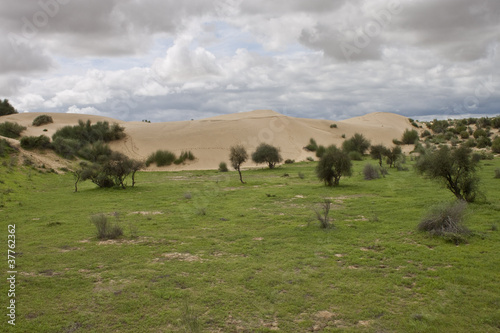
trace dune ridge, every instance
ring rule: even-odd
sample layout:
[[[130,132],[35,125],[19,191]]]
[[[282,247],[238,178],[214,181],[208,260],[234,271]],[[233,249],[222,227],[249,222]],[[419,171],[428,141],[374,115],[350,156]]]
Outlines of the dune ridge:
[[[182,165],[175,165],[159,168],[153,165],[147,170],[194,170],[217,169],[220,162],[228,162],[229,149],[232,145],[243,144],[250,155],[260,143],[265,142],[280,148],[283,158],[301,161],[315,154],[302,149],[308,144],[310,138],[314,138],[318,144],[326,145],[335,144],[339,147],[344,140],[343,135],[347,138],[356,133],[361,133],[374,144],[393,145],[392,140],[401,137],[404,131],[413,128],[407,118],[396,114],[379,112],[340,121],[310,119],[290,117],[271,110],[258,110],[254,111],[228,114],[199,120],[155,123],[135,122],[127,122],[100,116],[80,114],[46,113],[53,117],[54,122],[38,127],[32,126],[32,120],[42,113],[26,113],[4,116],[0,121],[13,121],[27,127],[22,136],[45,135],[51,137],[57,129],[67,125],[76,125],[79,120],[95,122],[102,121],[117,123],[125,128],[126,138],[110,143],[111,148],[136,159],[145,159],[153,152],[159,149],[169,150],[177,154],[190,149],[197,159]],[[256,167],[255,163],[249,161],[244,164],[245,167]],[[338,128],[330,128],[331,124],[336,124]],[[36,154],[29,151],[30,155]]]

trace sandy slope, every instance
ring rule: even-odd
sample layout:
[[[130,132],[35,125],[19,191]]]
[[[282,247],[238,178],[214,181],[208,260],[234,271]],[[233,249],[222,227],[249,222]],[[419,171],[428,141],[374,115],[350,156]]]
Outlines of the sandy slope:
[[[229,148],[235,144],[243,144],[250,154],[262,141],[280,147],[283,158],[299,161],[313,155],[302,148],[307,144],[310,138],[314,138],[318,144],[328,145],[333,144],[340,146],[343,141],[342,134],[348,138],[357,132],[361,133],[375,144],[381,143],[391,147],[393,138],[400,138],[406,128],[412,128],[407,118],[392,113],[374,113],[338,122],[323,120],[297,118],[285,116],[270,110],[258,110],[249,112],[230,114],[200,120],[158,123],[126,122],[98,116],[71,114],[50,114],[55,123],[33,128],[31,123],[38,113],[26,113],[1,117],[0,121],[14,121],[28,128],[22,135],[43,135],[51,136],[59,128],[66,125],[76,125],[79,119],[83,120],[115,122],[125,127],[127,137],[120,141],[111,143],[111,148],[120,151],[135,159],[146,159],[149,154],[159,149],[166,149],[178,154],[184,150],[191,150],[197,159],[185,165],[164,167],[163,170],[183,170],[216,169],[221,161],[228,161]],[[256,165],[250,161],[243,166],[251,167]],[[338,128],[329,128],[332,123],[337,123]]]

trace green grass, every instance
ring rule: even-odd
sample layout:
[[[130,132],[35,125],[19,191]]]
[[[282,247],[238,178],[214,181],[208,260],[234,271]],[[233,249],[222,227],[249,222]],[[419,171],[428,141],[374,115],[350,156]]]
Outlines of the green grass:
[[[15,331],[28,332],[269,332],[277,328],[282,332],[308,332],[317,329],[327,332],[497,332],[500,328],[500,293],[498,288],[500,233],[491,227],[500,223],[500,181],[494,178],[494,170],[500,166],[500,159],[481,162],[482,190],[488,200],[470,205],[465,225],[473,232],[465,244],[457,245],[415,230],[421,218],[434,203],[454,200],[453,195],[436,183],[417,176],[413,171],[401,172],[391,169],[386,177],[369,181],[363,180],[362,168],[367,161],[355,162],[352,178],[342,178],[338,188],[327,188],[315,178],[314,163],[294,163],[274,169],[242,171],[246,184],[240,184],[237,172],[221,173],[214,171],[139,173],[135,189],[99,189],[89,182],[80,184],[78,193],[73,193],[72,175],[43,174],[29,168],[18,171],[0,165],[0,207],[5,252],[8,224],[16,224],[17,276],[17,317]],[[117,240],[99,241],[89,217],[101,212],[124,228],[124,236]],[[334,229],[320,229],[314,211],[325,198],[331,198]],[[3,305],[7,306],[7,286],[2,284]]]

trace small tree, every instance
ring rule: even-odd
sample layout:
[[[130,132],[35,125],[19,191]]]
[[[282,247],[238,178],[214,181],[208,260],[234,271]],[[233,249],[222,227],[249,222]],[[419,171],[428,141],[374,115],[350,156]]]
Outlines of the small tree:
[[[416,168],[419,173],[424,174],[433,179],[437,179],[443,182],[450,191],[459,199],[469,202],[473,202],[478,192],[478,188],[479,180],[475,174],[477,166],[479,161],[472,158],[472,151],[469,147],[461,146],[458,148],[450,148],[447,146],[441,146],[438,150],[427,151],[422,154],[417,161]]]
[[[383,157],[387,155],[389,151],[386,147],[380,144],[378,145],[371,146],[370,151],[370,156],[374,159],[378,160],[379,162],[380,167],[382,167],[382,163]]]
[[[270,169],[273,169],[277,163],[279,163],[283,160],[279,152],[279,149],[271,145],[265,143],[261,143],[256,150],[252,155],[252,160],[258,164],[263,163],[267,163]]]
[[[402,156],[402,150],[400,146],[396,146],[392,148],[387,150],[385,155],[387,158],[387,164],[391,167],[395,166],[396,162],[398,159],[398,158]]]
[[[19,112],[9,103],[8,99],[4,99],[4,100],[0,102],[0,116],[8,115],[12,114],[16,114]]]
[[[136,182],[135,180],[135,176],[136,172],[144,168],[145,167],[145,163],[142,161],[136,160],[132,160],[131,167],[131,173],[132,183],[132,187],[134,187]]]
[[[232,146],[230,149],[230,155],[229,157],[232,165],[234,169],[238,171],[241,183],[245,183],[242,179],[241,169],[240,169],[242,164],[248,159],[248,155],[245,149],[242,145],[235,145],[237,146]]]
[[[338,186],[341,176],[350,176],[352,173],[352,164],[347,153],[337,148],[336,146],[332,145],[327,148],[324,153],[320,160],[316,169],[316,172],[319,179],[324,181],[325,185],[332,186]]]
[[[53,123],[53,120],[51,116],[47,115],[39,115],[33,120],[32,125],[35,126],[40,126],[46,124]]]
[[[348,153],[354,151],[356,151],[363,155],[364,155],[370,146],[370,141],[365,138],[362,134],[356,133],[349,139],[344,141],[342,145],[342,149],[346,152]]]
[[[419,139],[419,135],[417,131],[412,129],[413,130],[410,130],[406,129],[402,137],[402,143],[407,145],[414,144]]]

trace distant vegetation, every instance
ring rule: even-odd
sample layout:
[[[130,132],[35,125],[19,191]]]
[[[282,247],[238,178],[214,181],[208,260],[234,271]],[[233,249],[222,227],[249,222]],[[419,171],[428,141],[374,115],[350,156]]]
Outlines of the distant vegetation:
[[[33,126],[40,126],[46,124],[53,123],[53,120],[51,116],[45,115],[40,115],[35,118],[32,123]]]
[[[23,131],[27,129],[25,127],[13,122],[5,122],[0,124],[0,135],[6,137],[14,139],[18,139]]]
[[[194,160],[195,156],[189,151],[185,151],[181,152],[180,156],[178,157],[173,153],[167,150],[157,150],[157,151],[149,155],[146,161],[146,167],[154,163],[159,167],[168,166],[174,163],[176,165],[184,163],[187,160]]]
[[[256,150],[252,155],[252,159],[255,163],[259,164],[264,163],[268,164],[269,168],[273,169],[277,163],[281,163],[283,159],[280,154],[279,149],[271,145],[263,143],[258,146]]]
[[[26,136],[21,138],[20,143],[22,148],[30,150],[31,149],[50,149],[52,146],[49,137],[42,135],[40,136]]]
[[[227,172],[229,171],[227,166],[226,162],[220,162],[218,170],[220,172]]]
[[[0,116],[8,115],[13,114],[17,114],[18,112],[10,103],[8,100],[9,99],[4,99],[4,100],[0,102]]]
[[[232,146],[230,149],[230,154],[229,158],[231,162],[232,167],[236,170],[238,171],[240,180],[241,183],[245,183],[242,178],[241,169],[241,165],[248,160],[248,155],[245,148],[241,145],[235,145],[237,146]]]

